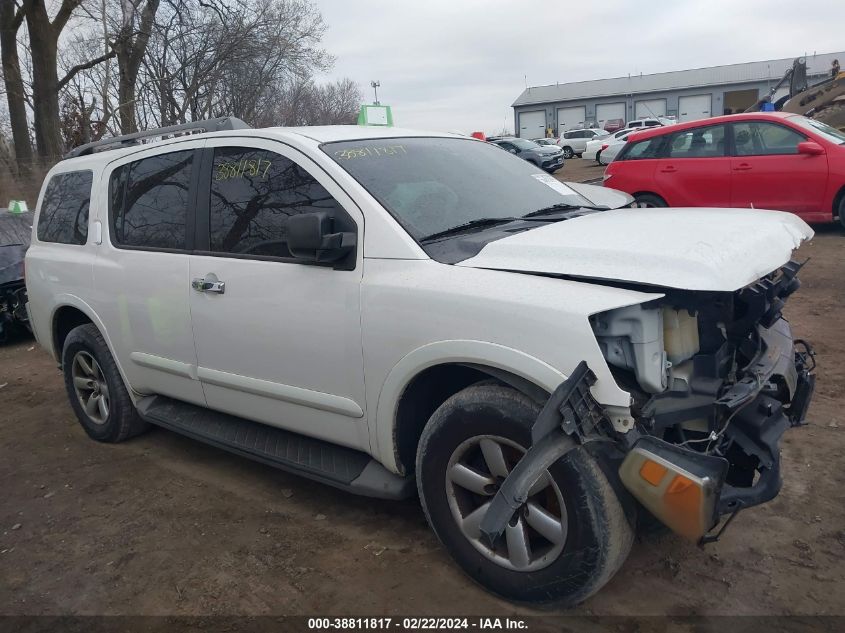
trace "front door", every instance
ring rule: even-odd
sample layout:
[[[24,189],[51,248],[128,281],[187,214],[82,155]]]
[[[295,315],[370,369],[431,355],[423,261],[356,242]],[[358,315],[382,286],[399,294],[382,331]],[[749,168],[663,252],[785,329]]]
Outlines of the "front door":
[[[826,156],[798,154],[797,145],[808,139],[790,127],[774,123],[761,121],[746,121],[733,124],[734,154],[732,161],[732,207],[782,210],[799,214],[816,213],[822,210],[827,185],[828,169]]]
[[[210,408],[365,450],[370,450],[366,425],[360,321],[361,244],[363,221],[359,210],[345,194],[316,164],[294,149],[274,141],[221,139],[208,142],[198,201],[197,251],[190,260],[192,322],[198,362],[197,372]],[[338,231],[358,230],[358,249],[343,266],[313,265],[294,259],[286,248],[287,217],[316,211],[330,211]]]

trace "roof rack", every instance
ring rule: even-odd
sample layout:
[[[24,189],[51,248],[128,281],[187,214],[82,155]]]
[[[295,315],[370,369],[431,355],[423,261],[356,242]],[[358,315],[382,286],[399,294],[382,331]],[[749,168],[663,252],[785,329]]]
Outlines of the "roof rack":
[[[204,120],[158,128],[142,131],[120,136],[110,137],[82,145],[73,149],[63,157],[67,159],[92,154],[97,150],[103,151],[107,149],[114,149],[139,144],[142,139],[160,136],[190,132],[199,133],[243,129],[252,129],[248,124],[236,117],[223,117],[219,118]]]

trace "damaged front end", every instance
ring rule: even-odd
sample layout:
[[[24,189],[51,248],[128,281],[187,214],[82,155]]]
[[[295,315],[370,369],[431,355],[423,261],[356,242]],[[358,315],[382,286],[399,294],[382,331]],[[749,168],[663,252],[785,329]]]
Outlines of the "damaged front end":
[[[737,292],[693,292],[669,290],[660,300],[595,315],[590,319],[598,342],[619,386],[631,393],[633,428],[621,428],[588,392],[596,377],[583,362],[550,398],[534,426],[533,446],[503,484],[480,527],[487,540],[495,540],[534,482],[548,466],[575,447],[596,441],[612,446],[621,483],[651,514],[678,533],[703,543],[719,537],[708,535],[724,516],[730,516],[722,530],[738,511],[771,500],[781,489],[779,443],[786,429],[803,423],[813,393],[815,360],[810,345],[794,339],[782,312],[785,300],[801,286],[796,276],[802,265],[792,262]]]

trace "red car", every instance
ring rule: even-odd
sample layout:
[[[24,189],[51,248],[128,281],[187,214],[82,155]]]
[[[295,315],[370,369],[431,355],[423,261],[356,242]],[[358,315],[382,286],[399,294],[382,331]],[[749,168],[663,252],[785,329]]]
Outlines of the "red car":
[[[732,115],[650,129],[631,135],[625,147],[607,168],[604,178],[604,185],[634,195],[640,206],[665,207],[730,207],[770,209],[794,212],[807,222],[830,222],[838,219],[845,228],[845,134],[825,124],[792,113],[761,113]]]

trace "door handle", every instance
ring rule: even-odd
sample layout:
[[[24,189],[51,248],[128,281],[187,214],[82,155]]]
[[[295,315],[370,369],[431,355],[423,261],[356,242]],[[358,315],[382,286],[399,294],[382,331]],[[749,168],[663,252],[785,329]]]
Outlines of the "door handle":
[[[662,173],[674,173],[678,170],[674,167],[672,166],[668,166],[663,168],[660,170]]]
[[[752,166],[746,163],[743,163],[738,165],[733,169],[736,171],[747,171],[752,169]]]
[[[202,292],[224,294],[225,290],[225,282],[207,280],[203,278],[196,278],[192,280],[191,285],[197,291]]]

